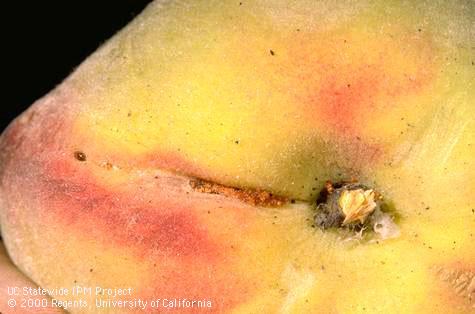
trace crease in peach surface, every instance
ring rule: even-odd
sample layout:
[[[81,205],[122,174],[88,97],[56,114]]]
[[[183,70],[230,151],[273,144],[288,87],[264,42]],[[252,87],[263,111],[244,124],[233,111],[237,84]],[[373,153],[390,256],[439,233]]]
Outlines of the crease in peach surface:
[[[347,313],[382,312],[429,313],[443,310],[448,313],[470,312],[473,308],[474,212],[475,165],[473,159],[474,124],[473,63],[468,42],[472,37],[467,25],[474,17],[464,12],[464,1],[451,4],[420,2],[415,8],[375,1],[354,5],[292,0],[284,10],[278,1],[243,2],[241,6],[230,1],[196,3],[153,3],[140,17],[86,61],[64,83],[13,123],[2,137],[0,155],[0,221],[6,244],[14,264],[43,287],[85,285],[134,286],[139,297],[181,297],[214,299],[213,312],[321,312]],[[352,175],[381,192],[394,206],[399,216],[400,238],[373,243],[343,240],[336,234],[311,227],[313,214],[310,204],[326,180],[349,179]],[[235,187],[260,188],[298,201],[278,208],[255,207],[232,198],[198,192],[189,187],[189,179],[196,177]],[[82,161],[74,157],[78,150],[86,156]]]
[[[66,236],[84,250],[94,250],[99,259],[105,258],[96,247],[112,247],[131,255],[126,257],[133,262],[144,266],[128,269],[119,267],[116,276],[125,271],[133,274],[136,278],[127,284],[144,280],[150,283],[144,286],[134,286],[140,297],[152,299],[155,295],[177,296],[186,291],[187,298],[214,300],[216,311],[242,301],[250,289],[241,276],[237,277],[233,274],[232,261],[229,242],[233,243],[232,238],[211,233],[212,229],[204,223],[199,216],[207,215],[211,209],[219,211],[218,204],[201,210],[199,204],[183,197],[189,192],[181,191],[186,183],[163,175],[150,175],[151,182],[134,182],[124,189],[118,186],[105,186],[98,184],[85,167],[77,167],[75,158],[60,155],[47,160],[40,157],[36,160],[13,166],[17,172],[28,172],[32,180],[23,181],[22,177],[16,177],[9,183],[10,195],[21,186],[29,190],[33,197],[29,201],[39,204],[37,210],[29,213],[35,218],[35,223],[44,226],[43,237],[52,239]],[[74,253],[70,257],[71,267],[91,268],[90,271],[101,272],[100,268],[93,270],[98,261],[92,261],[88,267],[87,260],[74,261]],[[87,282],[87,280],[61,275],[61,282]],[[20,203],[28,200],[24,198],[20,200],[11,199],[10,202]],[[10,219],[17,219],[15,212],[9,212]],[[168,187],[166,193],[160,191],[161,185]],[[148,184],[147,190],[140,191],[143,184]],[[47,144],[43,148],[47,150],[51,146]],[[45,164],[36,169],[38,163]],[[137,196],[137,186],[141,193]],[[172,198],[178,194],[180,199]],[[90,247],[89,242],[95,243]]]

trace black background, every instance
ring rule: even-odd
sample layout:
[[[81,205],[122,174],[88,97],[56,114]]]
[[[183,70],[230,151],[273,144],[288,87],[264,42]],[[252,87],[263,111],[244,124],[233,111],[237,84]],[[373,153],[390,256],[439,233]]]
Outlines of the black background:
[[[84,1],[75,0],[59,1],[18,1],[3,2],[1,6],[2,22],[1,28],[3,35],[0,40],[3,57],[2,86],[2,96],[0,104],[0,115],[1,119],[0,132],[7,126],[9,122],[40,97],[44,95],[58,84],[76,67],[101,44],[129,22],[135,16],[140,13],[150,0]]]

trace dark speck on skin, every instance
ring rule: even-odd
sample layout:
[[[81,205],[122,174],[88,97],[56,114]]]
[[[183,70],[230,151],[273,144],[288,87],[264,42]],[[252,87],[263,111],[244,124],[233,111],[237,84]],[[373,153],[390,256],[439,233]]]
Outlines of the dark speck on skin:
[[[239,144],[239,140],[237,140],[236,139],[235,144]]]
[[[270,53],[273,57],[275,54],[276,53],[272,50],[270,50]]]
[[[76,151],[75,153],[74,151],[74,156],[76,160],[81,161],[86,161],[87,159],[87,158],[86,154],[80,151]]]

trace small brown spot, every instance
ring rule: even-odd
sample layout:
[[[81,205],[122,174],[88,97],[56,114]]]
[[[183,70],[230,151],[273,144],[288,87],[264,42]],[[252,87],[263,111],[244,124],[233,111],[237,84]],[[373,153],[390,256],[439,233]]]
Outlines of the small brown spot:
[[[270,53],[273,57],[275,54],[276,53],[272,50],[270,50]]]
[[[82,162],[87,160],[87,158],[86,154],[80,151],[76,151],[75,153],[74,151],[74,156],[78,161],[82,161]]]
[[[102,162],[100,166],[108,170],[111,170],[115,167],[109,162]]]
[[[252,189],[243,189],[232,187],[225,186],[220,184],[198,179],[190,180],[190,185],[193,190],[203,193],[216,194],[236,198],[244,202],[255,206],[274,207],[278,207],[283,205],[287,203],[288,199],[284,197],[275,195],[267,191]]]
[[[332,182],[329,180],[328,179],[325,183],[325,189],[327,193],[328,194],[332,194],[334,190],[334,188]]]

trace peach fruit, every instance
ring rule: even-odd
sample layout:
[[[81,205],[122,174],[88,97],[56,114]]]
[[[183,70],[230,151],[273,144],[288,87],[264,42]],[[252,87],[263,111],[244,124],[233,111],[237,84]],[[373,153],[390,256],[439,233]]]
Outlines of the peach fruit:
[[[129,300],[178,299],[211,300],[212,308],[173,308],[178,312],[261,313],[468,313],[475,310],[475,171],[474,4],[470,1],[318,1],[302,0],[214,1],[157,1],[85,61],[64,82],[18,117],[2,135],[0,145],[0,220],[3,239],[11,259],[20,270],[40,286],[48,289],[77,286],[134,289]],[[316,221],[322,207],[316,204],[321,193],[339,197],[328,211],[343,209],[346,222],[323,229]],[[66,296],[61,301],[85,299],[89,307],[68,307],[70,313],[143,312],[138,308],[100,308],[95,305],[96,296]],[[342,181],[357,178],[359,188],[349,189]],[[383,220],[375,220],[376,207]]]

